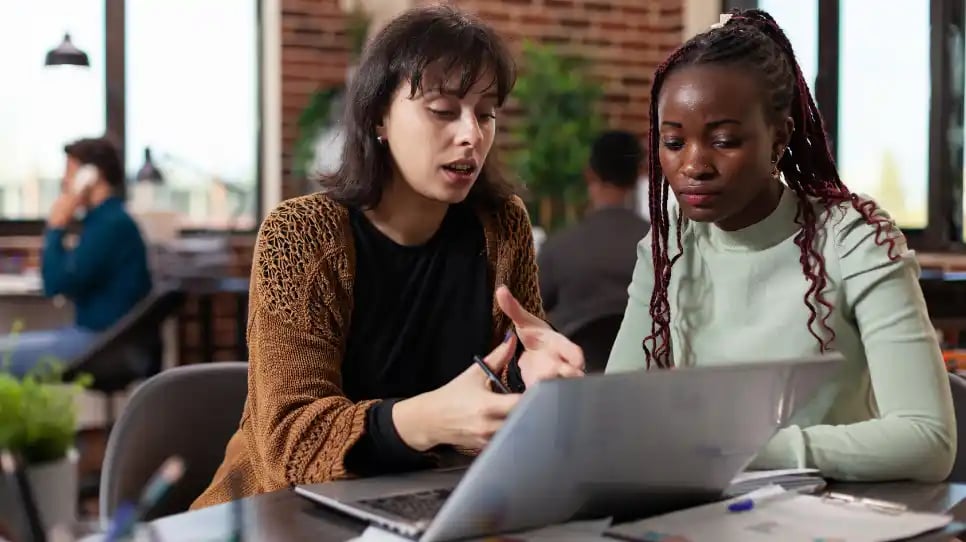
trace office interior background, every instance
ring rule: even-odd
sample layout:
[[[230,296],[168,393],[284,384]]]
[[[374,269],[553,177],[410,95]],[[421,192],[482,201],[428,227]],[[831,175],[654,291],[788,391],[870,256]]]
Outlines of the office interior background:
[[[182,281],[183,300],[163,318],[164,367],[219,361],[244,361],[247,282],[256,230],[264,215],[282,200],[317,190],[312,175],[335,167],[340,141],[338,118],[346,85],[365,40],[391,18],[421,0],[7,0],[0,5],[0,288],[0,335],[16,326],[30,330],[70,321],[70,304],[35,293],[44,220],[60,189],[66,141],[106,133],[120,145],[127,177],[126,198],[151,244],[156,276]],[[452,3],[476,13],[506,37],[518,58],[523,82],[501,115],[498,143],[527,203],[539,240],[578,220],[587,206],[582,173],[594,134],[609,127],[647,135],[651,78],[657,65],[687,38],[706,29],[731,7],[760,7],[772,13],[791,39],[825,120],[844,181],[856,192],[869,194],[890,211],[916,248],[926,273],[937,272],[941,278],[924,284],[931,314],[953,365],[966,312],[954,273],[966,269],[964,205],[964,87],[966,83],[966,0],[459,0]],[[124,390],[85,392],[78,409],[79,480],[100,468],[104,430],[123,407]],[[67,41],[86,55],[88,65],[47,65],[44,58]],[[638,208],[645,214],[646,169],[638,189]],[[79,513],[95,513],[97,500],[87,499]]]

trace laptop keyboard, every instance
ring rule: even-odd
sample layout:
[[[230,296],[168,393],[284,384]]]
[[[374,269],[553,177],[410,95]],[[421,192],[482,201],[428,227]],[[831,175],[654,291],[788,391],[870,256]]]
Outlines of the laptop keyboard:
[[[363,505],[380,511],[387,512],[414,522],[431,520],[439,511],[451,493],[453,489],[437,489],[412,493],[358,501]]]

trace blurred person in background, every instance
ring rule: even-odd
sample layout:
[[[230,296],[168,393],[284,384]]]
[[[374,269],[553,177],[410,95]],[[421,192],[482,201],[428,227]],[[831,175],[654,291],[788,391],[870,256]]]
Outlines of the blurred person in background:
[[[627,288],[631,281],[636,259],[635,246],[647,233],[649,225],[635,209],[635,190],[642,166],[643,150],[636,136],[624,131],[609,131],[600,135],[594,142],[585,176],[591,209],[581,222],[549,238],[541,248],[538,256],[539,282],[543,304],[552,325],[583,347],[587,371],[602,370],[617,332],[628,298]]]
[[[145,243],[135,222],[125,209],[120,194],[124,186],[124,173],[117,147],[107,138],[87,138],[65,145],[66,165],[60,195],[51,208],[45,229],[41,268],[44,294],[49,297],[62,296],[74,303],[75,319],[74,325],[58,329],[19,332],[0,338],[0,362],[7,364],[0,369],[21,377],[49,361],[67,363],[85,352],[99,334],[112,326],[148,295],[152,287]],[[80,232],[75,247],[69,248],[65,242],[68,227],[77,214],[83,214]]]

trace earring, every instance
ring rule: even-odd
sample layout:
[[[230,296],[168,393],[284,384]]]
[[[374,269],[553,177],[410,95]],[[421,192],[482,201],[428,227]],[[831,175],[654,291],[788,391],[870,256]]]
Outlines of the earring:
[[[386,141],[385,140],[382,136],[377,136],[376,139],[377,143],[378,143],[381,145],[385,145]]]
[[[777,154],[773,157],[772,162],[773,167],[772,172],[772,177],[777,178],[780,176],[780,170],[778,164],[782,156],[783,149],[780,149]]]

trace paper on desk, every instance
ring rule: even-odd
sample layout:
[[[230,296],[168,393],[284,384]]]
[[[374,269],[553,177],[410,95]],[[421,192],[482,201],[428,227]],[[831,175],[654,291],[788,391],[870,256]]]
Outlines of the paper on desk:
[[[740,497],[613,527],[606,532],[632,540],[647,541],[665,540],[675,537],[685,542],[717,541],[765,542],[778,539],[788,542],[813,542],[817,540],[835,540],[839,542],[884,542],[908,538],[943,527],[952,521],[951,516],[910,512],[890,514],[857,505],[825,502],[819,497],[788,492],[777,486],[769,486]],[[732,513],[727,510],[728,504],[747,498],[755,499],[755,508],[751,511]]]
[[[611,518],[596,520],[578,521],[554,525],[534,530],[476,539],[480,541],[523,542],[537,541],[578,542],[591,542],[600,541],[613,542],[613,539],[603,537],[603,533],[611,526]],[[355,538],[352,542],[412,542],[412,540],[371,525],[364,531],[360,537]]]
[[[754,481],[758,481],[768,479],[778,479],[791,476],[804,475],[818,475],[819,470],[812,468],[795,468],[791,469],[763,470],[751,470],[740,473],[732,479],[732,484],[741,484]]]
[[[780,485],[787,490],[795,490],[805,492],[810,492],[824,487],[825,483],[819,471],[813,468],[797,468],[793,469],[763,470],[755,470],[743,472],[734,477],[725,493],[726,497],[741,495],[772,484]]]

